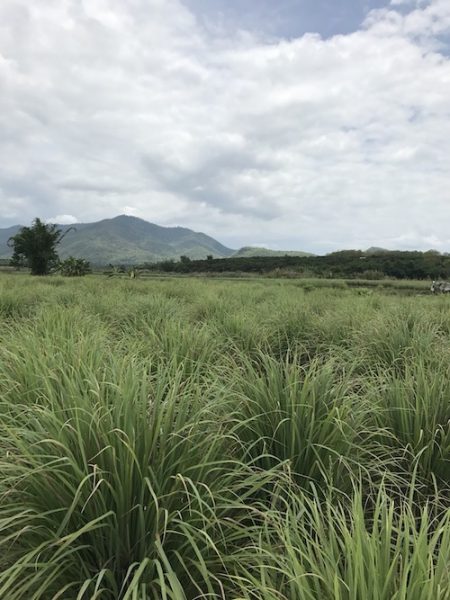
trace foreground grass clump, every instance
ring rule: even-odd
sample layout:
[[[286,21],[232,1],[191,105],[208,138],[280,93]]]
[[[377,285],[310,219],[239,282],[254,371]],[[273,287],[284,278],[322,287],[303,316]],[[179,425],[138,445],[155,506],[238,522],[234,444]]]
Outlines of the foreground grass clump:
[[[0,282],[0,598],[32,600],[125,600],[220,598],[226,599],[443,600],[450,597],[450,372],[450,312],[447,298],[385,295],[380,290],[365,296],[352,289],[303,289],[294,282],[165,280],[125,281],[92,277],[82,281],[3,276]]]
[[[7,441],[6,454],[0,464],[3,476],[2,485],[0,598],[65,597],[91,598],[171,597],[190,598],[220,591],[219,579],[226,573],[226,557],[237,543],[250,538],[257,507],[245,505],[246,496],[254,496],[270,479],[270,474],[261,474],[227,457],[227,439],[211,415],[211,390],[193,375],[188,381],[181,378],[183,371],[169,364],[156,368],[153,375],[135,359],[132,363],[110,360],[100,380],[92,373],[87,385],[73,374],[66,390],[47,389],[30,405],[2,405],[2,438]],[[65,382],[64,367],[54,376]],[[75,384],[79,392],[76,396],[71,385]],[[215,394],[216,409],[221,398]]]
[[[390,600],[395,597],[413,600],[443,600],[449,597],[450,583],[450,511],[434,521],[428,506],[418,507],[407,499],[396,504],[382,488],[376,495],[375,504],[369,515],[360,490],[355,490],[353,497],[346,502],[334,502],[330,500],[320,503],[318,499],[296,494],[291,498],[286,511],[274,513],[273,518],[263,529],[246,572],[239,575],[243,598],[265,600],[313,600],[321,598],[341,600],[361,599],[374,600]]]
[[[236,380],[238,412],[236,426],[236,432],[245,449],[247,459],[265,469],[270,469],[282,463],[287,465],[295,482],[306,489],[314,485],[326,488],[327,481],[342,489],[345,483],[349,484],[349,473],[359,468],[358,461],[361,457],[356,433],[364,430],[365,414],[362,405],[357,403],[351,388],[351,374],[339,374],[330,360],[323,366],[315,359],[306,367],[299,367],[297,355],[282,362],[262,353],[256,364],[249,361],[241,370]]]

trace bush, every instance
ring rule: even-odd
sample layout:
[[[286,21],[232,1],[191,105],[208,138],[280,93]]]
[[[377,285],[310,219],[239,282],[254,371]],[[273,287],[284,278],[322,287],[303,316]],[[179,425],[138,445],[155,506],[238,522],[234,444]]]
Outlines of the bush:
[[[72,256],[60,262],[58,270],[63,276],[72,277],[78,277],[83,276],[92,272],[90,264],[87,260],[80,258],[76,258]]]

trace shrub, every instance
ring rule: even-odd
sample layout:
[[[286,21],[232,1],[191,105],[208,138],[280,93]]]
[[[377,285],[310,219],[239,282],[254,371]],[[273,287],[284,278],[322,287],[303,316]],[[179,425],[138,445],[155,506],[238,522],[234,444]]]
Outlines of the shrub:
[[[74,277],[80,277],[92,272],[90,264],[87,260],[80,258],[76,258],[71,256],[59,263],[58,270],[63,276]]]

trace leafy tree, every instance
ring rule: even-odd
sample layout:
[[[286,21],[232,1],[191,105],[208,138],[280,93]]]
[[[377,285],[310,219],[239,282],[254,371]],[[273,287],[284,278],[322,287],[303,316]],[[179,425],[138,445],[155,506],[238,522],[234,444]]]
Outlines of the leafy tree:
[[[59,268],[58,269],[63,276],[73,277],[82,276],[91,273],[91,269],[90,264],[87,260],[81,258],[77,258],[70,256],[59,264]]]
[[[36,218],[30,227],[22,227],[19,232],[8,240],[8,245],[13,248],[13,255],[11,261],[11,265],[26,265],[30,268],[33,275],[46,275],[58,262],[58,256],[56,251],[56,247],[62,240],[66,234],[74,228],[70,228],[64,232],[59,229],[56,224],[47,224]]]

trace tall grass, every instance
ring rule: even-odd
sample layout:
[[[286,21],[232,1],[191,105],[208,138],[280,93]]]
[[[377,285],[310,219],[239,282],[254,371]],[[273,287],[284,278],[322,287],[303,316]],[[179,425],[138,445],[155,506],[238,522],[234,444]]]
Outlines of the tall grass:
[[[356,489],[351,499],[346,503],[327,501],[321,504],[318,499],[297,494],[293,495],[286,510],[277,512],[266,523],[254,548],[254,557],[244,572],[237,575],[243,598],[263,600],[391,600],[395,598],[409,600],[443,600],[449,597],[450,585],[450,510],[438,520],[433,520],[426,505],[418,509],[406,499],[396,504],[382,488],[377,494],[373,513],[368,517],[361,490]]]
[[[238,540],[250,536],[255,507],[246,506],[245,497],[254,495],[270,478],[227,456],[227,436],[221,432],[220,420],[212,419],[211,402],[216,406],[222,401],[217,389],[202,384],[193,373],[188,380],[176,364],[159,365],[151,376],[149,368],[136,360],[111,359],[101,377],[95,372],[67,376],[64,368],[54,373],[62,389],[50,386],[40,392],[34,405],[3,405],[1,432],[6,451],[0,463],[3,476],[1,520],[0,597],[15,598],[65,597],[90,598],[172,597],[181,598],[223,593],[219,578],[226,570],[223,557]],[[246,528],[239,526],[245,518]]]
[[[9,600],[125,600],[220,598],[228,599],[443,600],[450,597],[449,512],[450,406],[450,313],[447,298],[384,295],[381,290],[362,296],[346,286],[305,290],[290,281],[109,280],[91,276],[82,281],[2,276],[0,284],[0,597]]]
[[[332,481],[335,486],[342,487],[352,471],[359,468],[358,459],[362,461],[361,450],[357,442],[358,433],[365,430],[365,413],[361,402],[357,402],[351,391],[352,374],[337,373],[331,360],[322,365],[316,359],[306,367],[300,367],[294,354],[283,363],[262,353],[256,362],[247,361],[246,365],[234,374],[238,408],[236,431],[242,443],[245,456],[266,470],[282,463],[288,468],[296,482],[304,488]],[[365,456],[369,461],[369,452]]]
[[[393,435],[389,438],[392,449],[408,450],[411,470],[415,469],[417,463],[420,476],[429,483],[436,481],[440,487],[450,488],[450,364],[444,359],[437,366],[429,367],[419,358],[406,366],[403,376],[392,374],[387,377],[379,393],[381,409],[376,415],[380,427],[386,427]]]

